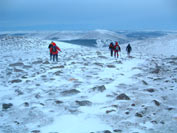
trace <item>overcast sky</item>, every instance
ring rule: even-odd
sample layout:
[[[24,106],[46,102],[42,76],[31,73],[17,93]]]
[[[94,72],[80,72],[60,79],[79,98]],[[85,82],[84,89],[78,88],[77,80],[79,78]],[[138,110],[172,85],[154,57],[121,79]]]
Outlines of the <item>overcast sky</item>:
[[[177,0],[0,0],[0,31],[13,30],[86,30],[103,29],[119,31],[120,30],[177,30]]]

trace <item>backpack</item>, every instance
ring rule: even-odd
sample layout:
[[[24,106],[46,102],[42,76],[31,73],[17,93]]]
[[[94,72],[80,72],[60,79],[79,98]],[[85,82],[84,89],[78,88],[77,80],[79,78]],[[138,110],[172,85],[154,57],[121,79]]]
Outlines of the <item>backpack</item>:
[[[52,52],[56,52],[57,50],[56,46],[53,46],[52,48]]]
[[[117,44],[116,49],[116,51],[119,51],[119,46]]]

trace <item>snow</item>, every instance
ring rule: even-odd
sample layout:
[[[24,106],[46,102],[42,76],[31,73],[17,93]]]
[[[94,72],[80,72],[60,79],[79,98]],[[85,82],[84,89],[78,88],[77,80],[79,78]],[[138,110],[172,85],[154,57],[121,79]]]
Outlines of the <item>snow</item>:
[[[5,133],[9,132],[18,133],[25,133],[39,131],[42,133],[49,133],[53,132],[64,133],[88,133],[93,132],[98,133],[102,133],[107,130],[114,132],[117,130],[124,133],[131,132],[137,132],[141,133],[146,132],[165,132],[175,133],[177,130],[176,123],[177,125],[176,115],[177,111],[176,74],[177,69],[176,67],[177,49],[176,45],[177,41],[175,33],[167,36],[140,41],[136,41],[129,43],[132,45],[133,51],[130,58],[128,58],[125,51],[126,45],[121,45],[122,52],[119,59],[110,56],[108,48],[97,48],[80,46],[72,44],[55,41],[62,51],[59,55],[59,62],[57,63],[49,60],[48,44],[52,41],[39,38],[33,38],[9,37],[0,39],[0,53],[2,57],[0,64],[0,119],[0,132]],[[117,100],[117,96],[124,92],[131,100]],[[107,33],[114,34],[105,30],[96,30],[95,34],[101,35],[105,37]],[[92,88],[105,85],[106,90],[102,91],[92,89]],[[7,109],[3,109],[3,103],[11,103],[14,105]],[[136,112],[143,116],[136,116]],[[153,89],[153,92],[149,92],[148,89]],[[153,101],[159,101],[160,105]],[[81,101],[80,105],[77,101]],[[2,47],[5,45],[5,49]]]

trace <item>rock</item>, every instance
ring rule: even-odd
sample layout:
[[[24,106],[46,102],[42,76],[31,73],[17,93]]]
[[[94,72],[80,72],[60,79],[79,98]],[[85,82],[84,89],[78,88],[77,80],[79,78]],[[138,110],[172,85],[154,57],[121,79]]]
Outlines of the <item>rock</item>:
[[[108,68],[116,68],[116,66],[112,65],[107,65]]]
[[[98,62],[95,63],[93,64],[101,67],[103,67],[103,63],[96,63]]]
[[[96,51],[96,54],[100,56],[101,55],[102,55],[100,51]]]
[[[24,65],[23,68],[26,69],[32,68],[32,66],[28,65]]]
[[[40,133],[40,130],[32,130],[34,131],[30,131],[33,133]]]
[[[112,132],[108,130],[104,130],[106,131],[103,131],[103,133],[112,133]]]
[[[94,91],[97,91],[102,92],[106,90],[106,88],[103,84],[102,86],[97,86],[91,89]]]
[[[130,105],[133,106],[135,106],[135,104]]]
[[[112,110],[108,110],[107,109],[106,114],[112,113],[110,112],[115,112],[117,111],[113,109]]]
[[[170,107],[166,109],[170,111],[174,109],[175,108]]]
[[[139,117],[143,117],[142,114],[138,113],[136,113],[135,116]]]
[[[21,91],[22,90],[16,89],[15,91],[19,97],[19,95],[21,95],[25,94]]]
[[[72,90],[67,90],[60,93],[64,96],[66,96],[75,95],[81,92],[75,89],[70,89]]]
[[[14,72],[25,72],[23,70],[14,68]]]
[[[42,60],[38,60],[40,61],[35,61],[31,63],[33,64],[42,64],[43,63]]]
[[[50,64],[50,62],[48,61],[46,61],[42,64]]]
[[[103,56],[98,56],[98,57],[103,59],[107,59],[107,57]]]
[[[119,129],[114,129],[113,131],[117,133],[121,133],[123,131]]]
[[[146,81],[142,80],[142,81],[144,85],[148,85],[148,83]]]
[[[54,74],[58,76],[63,72],[61,71],[56,71]]]
[[[57,100],[55,102],[56,104],[60,104],[64,102]]]
[[[10,67],[23,66],[25,65],[21,62],[16,62],[18,63],[10,64],[9,65]]]
[[[6,110],[12,107],[14,105],[12,103],[4,104],[6,103],[2,104],[2,109],[5,110]]]
[[[82,100],[84,101],[74,101],[80,106],[91,106],[93,104],[91,102],[87,100]]]
[[[151,93],[156,91],[154,90],[156,89],[150,88],[148,89],[146,89],[146,91],[151,92]]]
[[[130,113],[131,112],[126,112],[124,113],[128,115]]]
[[[120,94],[119,97],[118,95],[116,99],[119,100],[130,100],[130,99],[127,95],[123,93],[124,94]]]
[[[23,81],[19,79],[18,79],[16,79],[9,82],[14,83],[19,83]]]
[[[160,70],[160,67],[156,67],[151,73],[155,74],[159,74]]]
[[[29,107],[29,103],[27,102],[25,102],[24,105],[25,107]]]
[[[156,106],[160,106],[160,104],[157,100],[153,100],[153,102],[154,102]]]
[[[49,68],[52,69],[57,69],[64,68],[64,66],[62,65],[60,66],[56,66]]]

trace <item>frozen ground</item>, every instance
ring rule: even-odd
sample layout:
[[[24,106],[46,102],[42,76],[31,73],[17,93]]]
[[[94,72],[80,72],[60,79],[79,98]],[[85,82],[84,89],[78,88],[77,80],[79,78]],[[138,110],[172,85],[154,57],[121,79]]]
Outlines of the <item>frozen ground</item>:
[[[125,51],[125,45],[121,45],[122,51],[119,59],[115,59],[109,55],[108,49],[104,48],[100,49],[74,45],[66,43],[56,42],[63,52],[59,54],[59,63],[54,63],[49,60],[48,45],[50,41],[35,38],[11,37],[5,37],[0,39],[0,56],[1,54],[0,66],[0,132],[5,133],[112,133],[176,133],[177,131],[177,49],[177,37],[173,35],[152,39],[145,41],[138,41],[132,42],[133,50],[130,58],[127,57]]]

